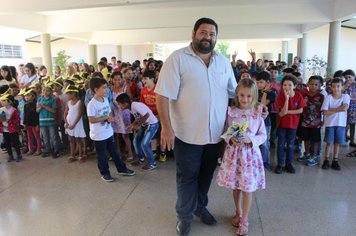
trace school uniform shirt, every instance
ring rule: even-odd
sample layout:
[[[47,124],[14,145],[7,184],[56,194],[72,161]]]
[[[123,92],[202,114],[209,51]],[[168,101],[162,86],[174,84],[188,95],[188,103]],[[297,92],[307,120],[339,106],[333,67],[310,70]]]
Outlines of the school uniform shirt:
[[[89,121],[90,127],[90,132],[89,134],[91,139],[95,141],[100,141],[105,140],[113,136],[113,131],[112,127],[110,123],[106,121],[102,121],[104,122],[90,123]],[[110,115],[111,111],[110,105],[106,97],[102,103],[94,98],[92,98],[88,104],[87,109],[87,113],[88,117],[93,117],[98,118],[108,116]]]
[[[156,115],[158,114],[156,106],[156,96],[154,91],[155,87],[155,86],[150,90],[149,90],[145,87],[141,90],[140,101],[141,102],[148,106],[152,111],[154,115]]]
[[[288,114],[284,116],[278,116],[278,128],[286,128],[297,129],[299,121],[300,115],[301,114]],[[306,104],[303,97],[302,96],[299,92],[295,92],[294,96],[289,98],[288,105],[288,110],[297,110],[306,106]],[[277,100],[277,105],[278,111],[281,111],[285,103],[285,97],[284,92],[282,92],[278,95]]]
[[[144,116],[148,113],[149,115],[148,119],[146,121],[142,126],[144,126],[154,124],[158,122],[158,120],[150,108],[143,103],[139,102],[132,102],[130,111],[133,115],[135,119],[135,121],[139,120],[140,118]]]
[[[39,113],[39,120],[40,126],[52,126],[56,125],[56,119],[55,121],[56,115],[56,113],[53,113],[49,111],[42,107]],[[39,107],[39,103],[43,103],[46,106],[50,107],[54,109],[57,109],[57,105],[56,98],[51,96],[47,98],[45,98],[42,96],[40,96],[37,101],[37,108]]]
[[[341,106],[342,105],[347,104],[348,107],[350,103],[350,96],[347,94],[341,94],[341,97],[337,99],[335,98],[331,95],[331,94],[326,96],[322,105],[321,110],[324,111],[328,110],[332,108],[337,108]],[[324,115],[324,123],[325,127],[336,127],[334,126],[346,127],[347,119],[347,111],[342,111],[344,112],[337,112],[330,115]]]
[[[308,128],[321,128],[322,122],[321,107],[323,103],[324,99],[324,97],[320,92],[313,95],[314,96],[308,94],[304,95],[304,99],[306,103],[307,106],[303,109],[302,118],[302,126]]]

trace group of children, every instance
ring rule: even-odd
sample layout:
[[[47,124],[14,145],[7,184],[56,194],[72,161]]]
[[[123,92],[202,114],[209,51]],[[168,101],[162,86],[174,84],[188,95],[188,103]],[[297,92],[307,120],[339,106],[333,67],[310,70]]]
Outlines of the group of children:
[[[113,181],[108,168],[108,162],[109,158],[113,160],[119,173],[125,175],[134,175],[135,173],[126,167],[119,154],[120,149],[117,143],[119,136],[125,145],[123,152],[127,161],[133,164],[142,164],[142,170],[152,170],[157,168],[156,158],[163,162],[167,159],[164,150],[158,151],[157,144],[159,124],[154,91],[157,71],[144,70],[142,81],[143,86],[138,101],[134,101],[131,94],[133,82],[129,75],[133,69],[129,67],[121,72],[115,71],[106,78],[99,72],[95,72],[89,77],[84,78],[78,73],[70,77],[58,77],[54,79],[47,76],[40,76],[26,75],[35,79],[29,83],[23,83],[21,91],[16,84],[10,85],[5,85],[0,88],[1,97],[0,120],[0,129],[3,134],[3,146],[8,154],[8,162],[15,160],[11,149],[16,149],[16,161],[21,161],[24,155],[28,156],[32,155],[46,157],[50,155],[54,158],[59,157],[69,147],[70,154],[67,162],[84,162],[88,156],[87,152],[95,147],[98,159],[98,167],[103,180],[108,182]],[[132,145],[136,154],[136,159],[132,153]],[[27,63],[24,70],[30,71],[30,67],[26,69]]]
[[[342,73],[342,77],[336,77],[331,79],[326,90],[322,91],[323,78],[319,76],[311,76],[308,81],[307,87],[299,86],[296,76],[286,73],[283,77],[281,83],[271,78],[271,73],[264,71],[258,73],[254,80],[247,78],[239,81],[236,91],[236,105],[228,108],[226,122],[229,128],[227,132],[232,129],[237,130],[235,135],[223,135],[226,145],[222,162],[216,180],[219,185],[233,190],[233,195],[236,211],[232,219],[232,225],[237,227],[236,235],[247,235],[249,225],[248,219],[252,198],[252,193],[258,189],[265,189],[265,169],[270,170],[269,155],[269,135],[271,128],[271,122],[270,117],[273,104],[278,112],[278,124],[277,165],[274,171],[278,175],[284,171],[295,174],[295,169],[293,165],[296,137],[304,142],[304,155],[298,156],[298,160],[304,162],[309,166],[315,166],[320,160],[321,128],[325,127],[324,143],[326,143],[324,160],[321,169],[328,169],[330,165],[330,154],[333,147],[331,167],[336,170],[341,170],[338,160],[340,145],[346,144],[346,127],[354,118],[354,103],[356,99],[354,92],[356,87],[355,74],[351,69]],[[260,105],[267,106],[270,115],[264,116]],[[350,145],[354,144],[353,133],[351,139]]]

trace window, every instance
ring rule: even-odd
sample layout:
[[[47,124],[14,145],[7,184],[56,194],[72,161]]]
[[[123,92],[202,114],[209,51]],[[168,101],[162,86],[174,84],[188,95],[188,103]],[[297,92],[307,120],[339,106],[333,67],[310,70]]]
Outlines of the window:
[[[12,45],[8,45],[0,44],[0,58],[22,58],[22,53],[21,46]]]

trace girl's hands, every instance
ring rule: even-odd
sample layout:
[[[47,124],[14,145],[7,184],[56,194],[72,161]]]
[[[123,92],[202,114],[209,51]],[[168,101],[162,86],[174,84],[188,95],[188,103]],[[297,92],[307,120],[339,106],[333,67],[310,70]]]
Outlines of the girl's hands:
[[[230,140],[231,144],[234,146],[240,145],[243,144],[247,144],[251,143],[251,141],[249,137],[232,137]]]
[[[289,91],[284,90],[284,94],[287,100],[288,98],[289,100],[289,95],[290,97],[289,92]]]

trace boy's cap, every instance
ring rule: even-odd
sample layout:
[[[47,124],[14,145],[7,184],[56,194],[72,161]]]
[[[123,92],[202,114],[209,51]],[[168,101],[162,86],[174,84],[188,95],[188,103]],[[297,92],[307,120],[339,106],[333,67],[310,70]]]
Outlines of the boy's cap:
[[[10,94],[5,94],[0,97],[0,101],[3,101],[10,100]]]
[[[64,93],[72,93],[70,92],[74,93],[78,93],[79,91],[79,89],[73,86],[69,86],[65,89]]]
[[[24,95],[25,96],[31,95],[35,97],[36,95],[34,91],[33,90],[29,90],[25,92]]]
[[[53,86],[54,85],[57,85],[63,88],[64,84],[63,86],[63,82],[62,79],[58,79],[58,77],[56,80],[52,81]]]
[[[34,83],[33,82],[29,88],[33,89],[34,88],[41,88],[41,84],[38,82]]]
[[[26,92],[27,91],[26,88],[22,88],[24,89],[21,89],[19,93],[18,94],[18,95],[23,96]]]

